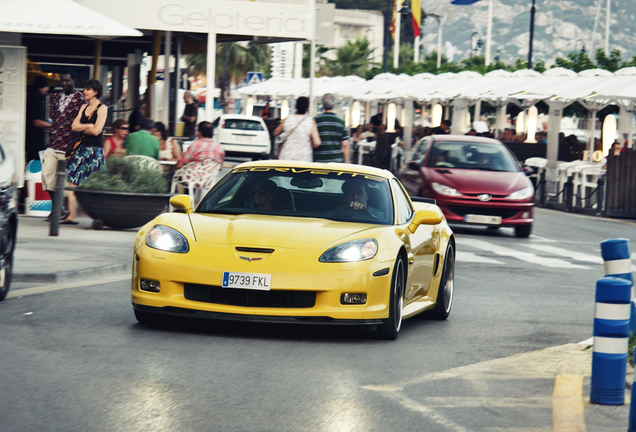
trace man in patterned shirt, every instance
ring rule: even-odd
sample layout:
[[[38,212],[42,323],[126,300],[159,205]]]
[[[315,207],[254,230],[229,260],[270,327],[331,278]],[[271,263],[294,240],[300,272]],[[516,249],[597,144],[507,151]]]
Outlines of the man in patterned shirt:
[[[324,112],[314,118],[315,120],[321,140],[321,145],[314,149],[313,158],[315,162],[342,162],[349,163],[349,145],[348,141],[349,137],[348,129],[345,125],[343,120],[336,116],[333,111],[336,101],[335,95],[328,93],[322,97],[322,101]]]
[[[50,115],[52,122],[48,144],[44,154],[41,173],[43,190],[47,191],[52,199],[55,190],[56,182],[56,176],[58,161],[66,159],[66,149],[73,144],[75,133],[71,131],[71,126],[78,114],[82,105],[85,104],[85,98],[82,92],[75,90],[76,75],[71,69],[60,74],[60,84],[63,91],[55,95],[52,103]]]
[[[213,133],[212,123],[204,121],[200,123],[199,122],[197,139],[191,144],[176,165],[178,169],[189,163],[196,162],[202,162],[207,159],[211,159],[222,165],[224,162],[225,156],[225,152],[221,145],[212,139]]]

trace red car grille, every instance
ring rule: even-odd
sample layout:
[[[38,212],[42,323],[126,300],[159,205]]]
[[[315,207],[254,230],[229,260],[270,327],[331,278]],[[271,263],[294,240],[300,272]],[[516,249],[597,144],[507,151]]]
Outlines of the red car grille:
[[[238,289],[231,289],[214,286],[186,283],[184,286],[184,295],[186,299],[194,301],[235,306],[252,307],[285,308],[310,308],[315,305],[316,295],[316,291],[307,291],[275,290],[269,291]]]
[[[516,209],[505,209],[489,207],[481,207],[459,206],[449,206],[448,210],[457,215],[464,216],[467,214],[473,214],[491,216],[499,216],[503,219],[508,219],[513,217],[520,211]]]

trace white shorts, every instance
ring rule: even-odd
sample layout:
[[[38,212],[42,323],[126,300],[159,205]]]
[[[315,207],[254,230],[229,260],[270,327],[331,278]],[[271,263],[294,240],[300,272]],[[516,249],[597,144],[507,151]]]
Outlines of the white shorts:
[[[55,190],[58,161],[65,159],[65,154],[54,150],[51,148],[47,148],[44,153],[44,156],[42,161],[41,180],[43,190],[52,192]],[[64,180],[64,184],[66,184],[66,174]]]

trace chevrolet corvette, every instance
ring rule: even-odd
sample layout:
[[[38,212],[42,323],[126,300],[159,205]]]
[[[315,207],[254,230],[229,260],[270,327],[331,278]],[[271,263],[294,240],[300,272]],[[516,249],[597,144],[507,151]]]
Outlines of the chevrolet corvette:
[[[173,316],[209,318],[223,320],[287,323],[374,325],[382,339],[396,339],[404,319],[420,314],[435,319],[446,319],[450,314],[454,291],[455,238],[439,207],[430,199],[411,199],[399,181],[388,171],[359,165],[292,162],[274,160],[244,163],[235,167],[216,183],[195,208],[187,195],[174,195],[170,202],[175,211],[162,214],[141,228],[135,239],[132,274],[132,303],[136,318],[141,323],[152,324]]]

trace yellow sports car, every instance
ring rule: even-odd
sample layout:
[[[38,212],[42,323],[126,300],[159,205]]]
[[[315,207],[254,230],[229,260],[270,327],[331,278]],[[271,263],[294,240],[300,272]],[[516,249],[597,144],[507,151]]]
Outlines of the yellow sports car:
[[[263,322],[376,325],[381,338],[396,339],[403,319],[424,312],[433,319],[447,319],[451,309],[454,286],[455,238],[439,208],[429,199],[411,200],[398,180],[388,171],[358,165],[271,161],[260,161],[238,165],[215,185],[193,210],[189,195],[177,195],[170,199],[175,212],[162,214],[141,228],[135,240],[132,276],[132,304],[137,321],[150,324],[169,316],[179,316]]]

